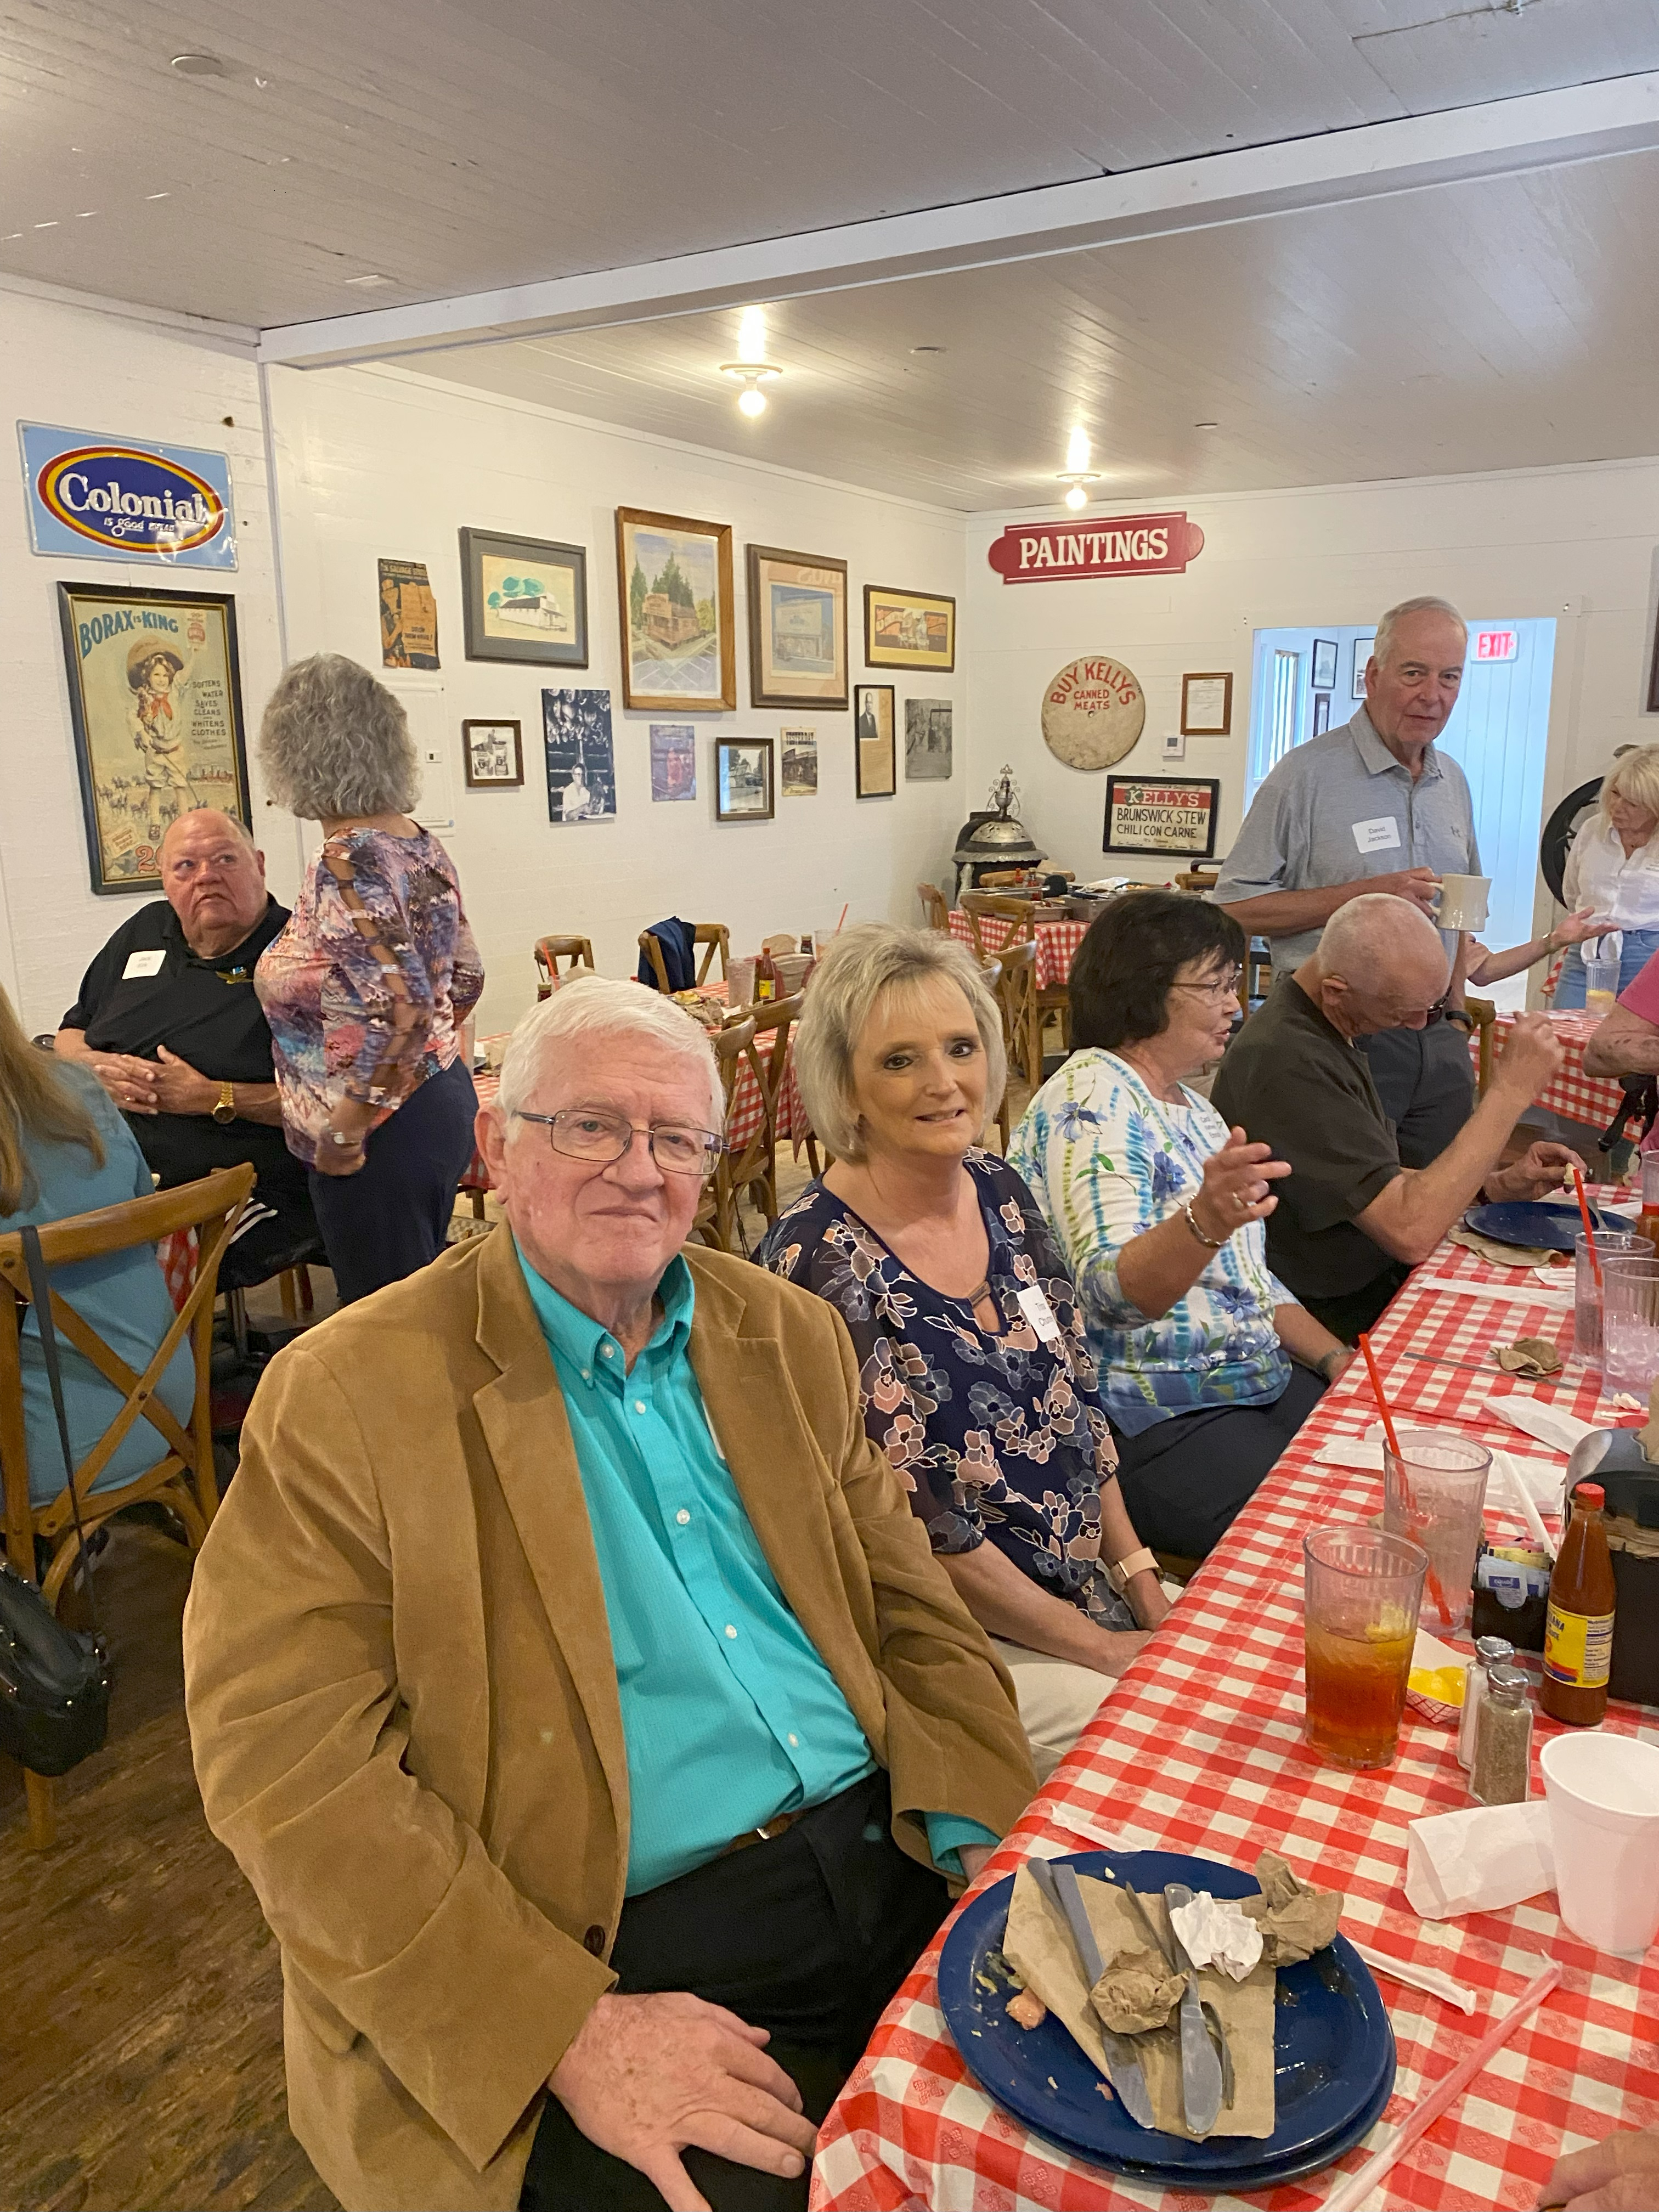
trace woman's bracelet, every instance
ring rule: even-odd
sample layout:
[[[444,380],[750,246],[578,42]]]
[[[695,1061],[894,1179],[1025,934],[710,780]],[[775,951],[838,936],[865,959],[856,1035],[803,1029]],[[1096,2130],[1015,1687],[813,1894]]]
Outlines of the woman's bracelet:
[[[1127,1583],[1136,1575],[1146,1571],[1158,1572],[1158,1564],[1155,1554],[1143,1546],[1118,1562],[1105,1562],[1105,1570],[1109,1582],[1118,1595],[1124,1595]]]
[[[1197,1224],[1191,1202],[1182,1204],[1181,1213],[1194,1237],[1210,1251],[1220,1250],[1229,1240],[1224,1237],[1219,1240],[1211,1240]]]

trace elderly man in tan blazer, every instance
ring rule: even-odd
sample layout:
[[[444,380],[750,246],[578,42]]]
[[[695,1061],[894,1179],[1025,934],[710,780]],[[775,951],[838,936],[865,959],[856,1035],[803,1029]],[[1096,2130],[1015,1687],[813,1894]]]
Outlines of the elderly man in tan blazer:
[[[631,984],[580,977],[521,1022],[478,1131],[508,1224],[319,1326],[272,1364],[244,1430],[241,1467],[199,1559],[185,1627],[190,1719],[207,1817],[250,1877],[283,1950],[290,2120],[321,2173],[348,2208],[804,2207],[815,2124],[950,1899],[1025,1804],[1034,1782],[1008,1680],[939,1566],[889,1463],[866,1439],[852,1347],[832,1306],[743,1261],[683,1247],[719,1139],[720,1085],[706,1037],[678,1009]]]

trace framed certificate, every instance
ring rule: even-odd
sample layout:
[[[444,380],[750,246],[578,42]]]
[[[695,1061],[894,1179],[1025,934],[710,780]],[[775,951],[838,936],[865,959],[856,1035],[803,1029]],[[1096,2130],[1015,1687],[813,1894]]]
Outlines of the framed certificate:
[[[1231,671],[1188,673],[1182,676],[1181,726],[1182,735],[1227,735],[1231,733],[1233,677]]]

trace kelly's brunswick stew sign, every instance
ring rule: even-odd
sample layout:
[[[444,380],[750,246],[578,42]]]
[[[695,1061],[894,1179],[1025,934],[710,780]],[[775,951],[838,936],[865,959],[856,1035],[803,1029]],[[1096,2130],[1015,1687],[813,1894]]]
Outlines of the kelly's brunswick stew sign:
[[[1181,572],[1201,552],[1205,541],[1202,528],[1188,521],[1183,511],[1104,519],[1097,524],[1010,525],[988,550],[988,562],[1007,584]]]
[[[1215,779],[1176,779],[1113,775],[1108,779],[1103,851],[1208,859],[1213,855],[1219,782]]]

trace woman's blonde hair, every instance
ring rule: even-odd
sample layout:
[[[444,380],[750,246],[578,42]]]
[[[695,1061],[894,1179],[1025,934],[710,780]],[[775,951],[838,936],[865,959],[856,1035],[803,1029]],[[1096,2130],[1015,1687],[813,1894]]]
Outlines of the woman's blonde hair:
[[[1602,782],[1599,800],[1599,811],[1604,824],[1610,823],[1610,806],[1615,794],[1642,808],[1644,811],[1659,819],[1659,743],[1632,749],[1620,756]]]
[[[25,1149],[26,1135],[50,1142],[78,1143],[89,1153],[95,1170],[104,1165],[105,1150],[94,1118],[55,1060],[31,1043],[3,988],[0,986],[0,1218],[17,1212],[37,1194]]]
[[[940,933],[871,922],[854,927],[836,938],[812,972],[796,1032],[794,1051],[796,1079],[815,1133],[836,1157],[856,1162],[864,1158],[853,1079],[853,1055],[859,1038],[883,994],[892,992],[913,995],[935,976],[953,981],[967,1000],[987,1058],[987,1117],[1000,1104],[1006,1080],[1006,1060],[1000,1012],[975,962],[965,948]]]

